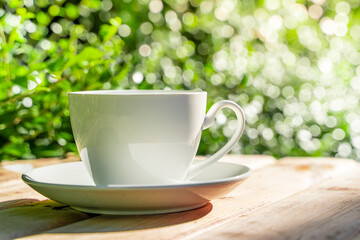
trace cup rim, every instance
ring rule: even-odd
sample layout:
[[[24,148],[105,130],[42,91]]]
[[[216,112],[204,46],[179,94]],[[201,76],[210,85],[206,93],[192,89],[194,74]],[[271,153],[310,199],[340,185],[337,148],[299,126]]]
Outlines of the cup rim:
[[[144,95],[192,95],[203,94],[207,94],[207,92],[206,91],[186,90],[92,90],[88,91],[80,91],[70,92],[67,94],[72,95],[90,95],[105,96],[110,95],[120,96],[137,95],[135,96]]]

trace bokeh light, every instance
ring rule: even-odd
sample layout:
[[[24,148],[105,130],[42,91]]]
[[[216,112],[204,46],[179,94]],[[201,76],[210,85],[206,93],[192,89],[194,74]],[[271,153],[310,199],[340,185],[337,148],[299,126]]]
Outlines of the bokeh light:
[[[0,7],[0,55],[0,77],[5,80],[0,83],[0,118],[1,158],[30,158],[42,156],[57,156],[70,151],[76,151],[70,128],[66,93],[70,91],[100,89],[200,89],[208,92],[208,107],[218,100],[229,99],[238,103],[243,107],[247,120],[245,134],[232,152],[250,154],[270,154],[277,157],[292,155],[333,156],[360,159],[360,116],[358,103],[360,99],[360,44],[359,4],[355,1],[313,0],[305,3],[292,0],[238,1],[233,0],[205,1],[178,0],[174,1],[148,0],[92,1],[40,1],[27,0],[1,2]],[[236,126],[235,115],[225,110],[217,116],[215,124],[203,133],[198,154],[210,154],[218,150],[232,134]]]

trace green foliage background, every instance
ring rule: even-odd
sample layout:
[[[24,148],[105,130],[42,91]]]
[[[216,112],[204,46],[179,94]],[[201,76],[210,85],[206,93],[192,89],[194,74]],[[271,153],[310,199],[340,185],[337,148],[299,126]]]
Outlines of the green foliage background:
[[[201,89],[208,92],[208,108],[217,100],[228,99],[238,102],[244,109],[247,117],[246,131],[238,145],[233,151],[248,154],[269,154],[279,157],[289,155],[334,156],[360,158],[360,114],[359,110],[360,70],[360,10],[358,1],[317,0],[309,1],[281,0],[245,1],[229,0],[119,0],[115,1],[85,0],[78,1],[62,0],[0,0],[0,159],[13,159],[63,156],[68,152],[76,152],[69,119],[67,93],[71,91],[101,89]],[[224,111],[209,130],[204,131],[198,154],[209,154],[214,152],[227,141],[235,127],[235,119],[231,112]]]

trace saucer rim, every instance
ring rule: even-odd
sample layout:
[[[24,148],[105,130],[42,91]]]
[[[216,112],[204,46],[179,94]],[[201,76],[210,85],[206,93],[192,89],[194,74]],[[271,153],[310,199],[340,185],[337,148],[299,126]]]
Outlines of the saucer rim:
[[[28,174],[37,169],[44,168],[52,166],[70,164],[80,164],[82,161],[78,161],[74,162],[62,163],[51,165],[45,166],[33,169],[30,170],[22,174],[21,179],[26,183],[32,185],[44,186],[44,185],[48,186],[50,185],[55,187],[68,188],[99,190],[122,190],[126,189],[130,190],[134,189],[138,190],[157,189],[162,189],[192,187],[202,186],[209,185],[215,185],[235,182],[243,180],[247,178],[251,175],[252,171],[249,167],[239,164],[230,163],[226,162],[218,162],[222,164],[235,165],[239,167],[243,167],[245,170],[245,172],[236,176],[207,181],[202,181],[182,183],[163,184],[149,185],[96,185],[92,186],[88,185],[79,185],[67,184],[53,183],[43,182],[37,181],[30,177]]]

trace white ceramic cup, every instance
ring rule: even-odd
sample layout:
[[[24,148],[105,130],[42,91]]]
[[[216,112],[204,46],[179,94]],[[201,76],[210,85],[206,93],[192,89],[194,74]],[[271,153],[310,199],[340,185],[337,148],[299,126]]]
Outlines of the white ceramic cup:
[[[168,184],[182,182],[194,176],[207,166],[215,162],[231,150],[238,141],[244,129],[245,123],[245,116],[240,106],[231,101],[219,101],[212,106],[205,116],[207,92],[181,91],[147,90],[107,90],[105,91],[86,91],[69,93],[69,103],[71,123],[75,139],[80,156],[96,185],[121,185]],[[202,130],[208,128],[213,124],[216,113],[224,107],[232,109],[237,117],[237,126],[229,142],[217,152],[206,160],[196,164],[192,164],[197,151],[201,136]]]

